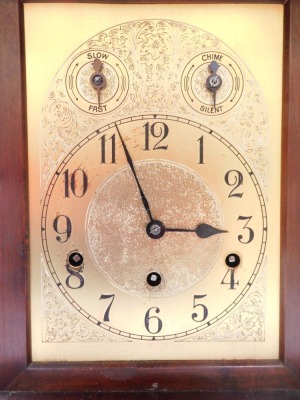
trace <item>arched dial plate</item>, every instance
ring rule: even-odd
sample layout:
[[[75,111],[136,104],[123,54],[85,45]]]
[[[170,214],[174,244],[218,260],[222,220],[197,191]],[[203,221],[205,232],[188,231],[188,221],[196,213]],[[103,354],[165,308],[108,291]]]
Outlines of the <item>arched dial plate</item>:
[[[32,251],[32,287],[36,288],[31,304],[37,322],[32,323],[34,360],[123,360],[272,358],[276,351],[276,315],[270,312],[270,305],[276,294],[276,254],[267,250],[278,248],[276,203],[278,198],[274,185],[279,179],[268,174],[268,169],[275,171],[278,151],[273,145],[276,132],[270,129],[263,95],[249,69],[236,53],[239,48],[229,40],[225,30],[218,32],[214,17],[209,18],[195,6],[195,13],[169,14],[169,7],[178,11],[177,5],[153,8],[149,4],[149,18],[142,15],[140,6],[123,5],[134,12],[111,19],[103,16],[114,15],[116,5],[96,5],[106,23],[99,26],[99,18],[91,18],[91,22],[65,50],[62,58],[54,63],[44,81],[51,82],[44,103],[34,107],[43,111],[35,130],[29,127],[37,151],[31,156],[32,209],[37,210],[41,204],[40,212],[31,223],[31,238],[41,229],[41,236],[31,242],[37,250]],[[255,55],[250,59],[263,60],[261,53],[252,45]],[[277,108],[267,104],[270,111]],[[249,63],[256,77],[256,69]],[[36,98],[29,93],[28,100]]]
[[[208,329],[228,315],[242,300],[254,282],[264,258],[267,236],[267,216],[263,193],[254,172],[238,149],[220,134],[195,121],[171,115],[142,114],[115,121],[94,130],[75,145],[59,164],[48,185],[44,199],[41,222],[42,240],[45,261],[58,289],[79,314],[98,327],[122,337],[140,340],[176,339]],[[166,231],[160,239],[152,239],[146,232],[149,217],[142,202],[138,186],[127,160],[118,132],[120,132],[132,160],[137,178],[150,207],[153,217],[165,226]],[[195,230],[202,223],[215,230],[205,238],[199,237]],[[240,260],[238,265],[227,266],[226,257],[235,253]]]

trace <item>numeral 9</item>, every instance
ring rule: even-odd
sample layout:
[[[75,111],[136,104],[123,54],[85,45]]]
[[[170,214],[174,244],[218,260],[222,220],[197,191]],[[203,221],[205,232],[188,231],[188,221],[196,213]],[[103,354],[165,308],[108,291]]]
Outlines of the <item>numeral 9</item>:
[[[63,236],[56,236],[56,240],[61,243],[63,243],[67,242],[71,235],[72,230],[72,226],[70,218],[65,215],[59,215],[54,219],[53,224],[53,228],[55,232]]]

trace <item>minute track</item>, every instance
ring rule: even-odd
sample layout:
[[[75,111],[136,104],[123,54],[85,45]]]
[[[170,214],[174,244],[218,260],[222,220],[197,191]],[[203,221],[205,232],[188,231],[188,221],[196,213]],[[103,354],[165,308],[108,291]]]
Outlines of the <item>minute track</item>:
[[[182,132],[188,137],[193,137],[197,138],[199,134],[204,135],[207,145],[209,137],[212,143],[217,143],[226,149],[228,156],[233,157],[233,160],[238,160],[243,169],[242,171],[246,180],[246,173],[249,180],[249,185],[255,185],[253,189],[258,197],[261,210],[265,208],[263,196],[257,180],[253,171],[245,160],[231,143],[227,140],[223,140],[223,137],[210,129],[193,121],[168,115],[162,115],[156,114],[154,119],[154,115],[146,115],[134,116],[124,120],[120,120],[100,128],[93,132],[75,146],[65,158],[62,163],[53,174],[53,178],[46,194],[44,207],[42,224],[44,230],[46,227],[46,220],[48,220],[47,228],[43,242],[45,246],[45,255],[49,262],[48,267],[54,272],[53,276],[57,285],[65,287],[64,282],[59,274],[55,273],[57,268],[55,264],[52,266],[53,253],[51,245],[48,253],[48,239],[51,229],[51,220],[49,217],[48,209],[52,207],[53,202],[52,198],[57,196],[56,192],[65,176],[63,172],[66,168],[71,172],[80,165],[80,168],[84,169],[89,177],[89,182],[88,191],[85,196],[91,196],[94,189],[89,186],[94,183],[90,180],[90,172],[91,168],[89,164],[81,165],[81,163],[84,158],[81,153],[85,154],[85,148],[96,149],[95,145],[98,141],[101,134],[108,131],[108,137],[116,128],[121,134],[122,140],[124,135],[129,136],[128,144],[129,150],[125,147],[129,156],[129,160],[126,156],[128,166],[124,166],[124,160],[118,165],[101,165],[101,170],[108,168],[115,172],[113,174],[123,173],[122,171],[128,171],[128,180],[133,181],[132,185],[138,184],[141,180],[143,186],[142,191],[146,200],[143,204],[146,211],[152,204],[153,211],[151,207],[150,216],[147,211],[148,217],[153,219],[152,212],[155,216],[160,214],[156,211],[161,208],[156,205],[155,196],[148,198],[150,192],[149,190],[154,184],[147,182],[147,176],[144,171],[152,171],[153,175],[155,172],[153,161],[145,160],[141,163],[139,159],[141,154],[146,156],[149,153],[135,153],[135,158],[138,160],[133,163],[132,148],[137,148],[136,143],[132,142],[131,132],[143,131],[142,128],[144,121],[164,121],[169,127],[172,135]],[[179,329],[171,333],[167,330],[159,332],[156,334],[147,334],[147,332],[139,332],[134,329],[130,332],[123,326],[119,326],[118,321],[114,320],[112,314],[110,323],[104,323],[98,316],[81,304],[80,300],[76,299],[77,293],[67,288],[61,292],[69,300],[74,298],[71,303],[74,308],[78,310],[77,303],[81,306],[80,314],[104,329],[117,335],[127,337],[128,339],[145,340],[150,340],[154,337],[158,340],[179,340],[196,332],[202,331],[219,321],[240,302],[252,285],[248,285],[249,279],[251,283],[255,280],[251,275],[247,281],[243,284],[244,289],[239,291],[240,295],[225,307],[218,313],[209,313],[207,319],[202,322],[193,321],[183,329]],[[208,223],[201,223],[195,228],[189,228],[192,219],[189,219],[187,224],[178,223],[178,228],[172,221],[172,205],[178,203],[174,203],[175,195],[174,191],[174,199],[170,195],[171,205],[167,208],[169,217],[166,220],[166,227],[165,229],[166,235],[160,239],[163,243],[168,236],[173,242],[173,237],[178,236],[179,243],[185,235],[188,240],[195,235],[190,235],[190,233],[196,233],[200,239],[204,239],[203,242],[208,242],[215,237],[226,237],[229,235],[232,237],[232,228],[226,230],[219,227],[228,228],[227,220],[224,225],[222,218],[215,225],[212,218],[209,219]],[[160,308],[160,313],[156,315],[151,311],[149,315],[150,321],[154,321],[153,318],[158,318],[162,320],[164,329],[167,322],[167,316],[164,311],[164,307],[160,304],[161,300],[153,297],[151,301],[153,306]],[[264,254],[265,246],[263,241],[259,257],[258,263],[254,269],[256,276]],[[188,213],[184,206],[183,202],[180,207],[176,206],[188,219]],[[60,199],[67,206],[68,202],[81,201],[73,196],[69,200]],[[136,191],[136,195],[139,203],[143,197],[140,191]],[[119,300],[116,292],[116,299],[112,309],[112,313]],[[169,161],[165,160],[162,164],[161,170],[163,171],[163,165],[171,165]],[[76,217],[65,211],[63,212],[69,216],[72,221]],[[262,220],[265,230],[266,224],[265,212],[263,212],[264,216]],[[203,165],[197,167],[200,171],[204,170],[207,166]],[[106,291],[107,294],[115,294],[115,290],[111,288],[110,292]],[[101,204],[104,200],[98,201],[95,197],[94,202]],[[91,268],[92,261],[89,260],[87,268]],[[162,284],[157,287],[163,287],[165,277],[163,275]],[[199,308],[195,311],[201,311],[202,303],[199,303]],[[147,248],[140,248],[143,253],[147,252]],[[125,267],[118,267],[118,274]],[[88,280],[85,275],[85,286],[88,285]],[[143,208],[139,207],[142,215],[144,212]],[[128,195],[130,196],[132,192],[128,188]],[[181,177],[178,181],[180,188],[181,184]],[[128,212],[129,219],[131,216],[129,207]],[[89,290],[84,287],[77,290]],[[131,179],[134,176],[133,169],[137,178]],[[167,200],[163,194],[160,198]],[[177,171],[177,166],[174,171],[176,177]],[[74,222],[74,233],[77,225]],[[122,203],[126,200],[121,197]],[[152,152],[152,157],[157,153]],[[87,269],[82,273],[87,274]],[[188,313],[193,314],[193,309]],[[112,203],[113,197],[109,197]],[[230,201],[224,197],[224,201]],[[161,220],[165,220],[164,214]],[[141,233],[145,231],[139,228]],[[94,166],[96,163],[89,162]],[[104,215],[103,212],[97,215]],[[200,313],[199,321],[202,318]],[[60,222],[65,222],[62,218]],[[198,240],[199,244],[203,240]],[[125,156],[126,152],[123,146]],[[53,209],[52,213],[57,211]],[[155,273],[155,264],[153,270]],[[161,161],[156,162],[158,165]],[[205,305],[206,298],[203,302]],[[176,186],[176,178],[174,183]],[[159,204],[163,204],[160,200]],[[174,235],[177,231],[178,235]],[[58,170],[61,173],[57,174]],[[150,173],[149,177],[153,176]],[[226,189],[226,183],[224,182],[225,187]],[[144,194],[147,193],[147,198]],[[180,228],[182,226],[187,228]],[[143,167],[141,170],[141,164]],[[143,318],[142,314],[140,317]]]

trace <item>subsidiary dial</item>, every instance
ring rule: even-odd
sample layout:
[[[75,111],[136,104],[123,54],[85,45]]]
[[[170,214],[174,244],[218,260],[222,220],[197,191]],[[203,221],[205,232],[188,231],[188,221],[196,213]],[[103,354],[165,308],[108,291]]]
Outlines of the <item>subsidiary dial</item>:
[[[213,51],[209,51],[195,56],[185,67],[182,75],[181,84],[182,93],[189,106],[199,113],[210,116],[215,116],[223,114],[232,109],[238,102],[242,94],[244,85],[244,79],[241,69],[235,60],[224,53]]]
[[[72,102],[83,111],[95,115],[102,115],[111,112],[121,105],[127,95],[129,84],[128,73],[122,61],[113,54],[107,51],[103,51],[99,50],[84,51],[75,58],[70,64],[65,77],[65,83],[67,92]]]

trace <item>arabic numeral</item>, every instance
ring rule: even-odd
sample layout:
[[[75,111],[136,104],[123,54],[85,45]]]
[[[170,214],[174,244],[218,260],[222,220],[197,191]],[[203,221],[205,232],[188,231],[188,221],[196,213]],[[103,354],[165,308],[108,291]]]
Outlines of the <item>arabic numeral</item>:
[[[110,310],[114,300],[115,296],[115,294],[108,295],[104,294],[102,294],[99,299],[100,301],[103,300],[111,300],[108,303],[108,305],[104,313],[103,321],[107,321],[108,322],[110,321],[109,316]]]
[[[235,281],[234,274],[235,270],[233,268],[229,268],[226,273],[221,282],[221,284],[229,285],[230,286],[229,289],[235,289],[234,285],[239,285],[239,281]],[[225,280],[228,278],[228,273],[229,275],[229,280]]]
[[[59,235],[57,237],[56,235],[56,240],[61,243],[63,243],[67,242],[71,235],[72,230],[72,226],[71,221],[69,217],[65,215],[59,215],[54,219],[53,223],[53,227],[54,231]]]
[[[156,334],[160,332],[162,328],[162,322],[160,318],[154,315],[149,315],[153,312],[157,313],[156,314],[160,313],[160,309],[156,307],[151,307],[146,313],[144,323],[145,321],[145,326],[148,332],[152,334]]]
[[[237,170],[231,170],[226,173],[224,178],[227,185],[233,187],[233,188],[229,194],[228,197],[237,197],[241,198],[243,196],[243,192],[236,192],[237,188],[239,188],[243,183],[243,176],[241,172]]]
[[[114,133],[110,138],[107,139],[107,137],[105,134],[100,137],[100,148],[101,146],[100,163],[102,164],[106,164],[107,162],[107,142],[110,142],[110,149],[111,155],[110,162],[111,164],[115,164],[116,162],[116,137]]]
[[[253,241],[254,237],[254,233],[253,229],[248,226],[248,224],[252,218],[252,216],[247,217],[245,216],[240,216],[239,215],[238,220],[247,221],[244,225],[243,229],[246,230],[247,234],[248,235],[243,236],[241,233],[238,237],[238,240],[243,244],[247,244]]]
[[[197,140],[199,143],[199,159],[198,164],[204,164],[204,137],[202,136]]]
[[[79,198],[84,196],[87,190],[88,184],[88,179],[87,174],[83,170],[78,168],[72,173],[70,173],[68,169],[63,173],[64,177],[65,198],[69,198],[70,196],[70,191],[74,196]]]
[[[150,137],[157,139],[161,139],[153,146],[153,150],[167,150],[168,146],[169,145],[160,145],[167,137],[169,133],[169,129],[167,125],[165,123],[161,122],[156,122],[151,125],[150,125],[148,121],[143,127],[145,128],[145,145],[144,150],[150,150]]]
[[[194,295],[193,306],[195,308],[199,307],[198,313],[194,312],[192,315],[192,319],[196,322],[203,322],[208,316],[208,309],[204,304],[200,303],[198,303],[198,300],[201,299],[205,298],[207,295]]]
[[[84,279],[80,273],[79,271],[75,271],[68,263],[66,266],[66,268],[69,273],[68,277],[66,279],[66,285],[71,289],[80,289],[84,284]],[[77,287],[74,282],[71,281],[76,279],[77,281]]]

